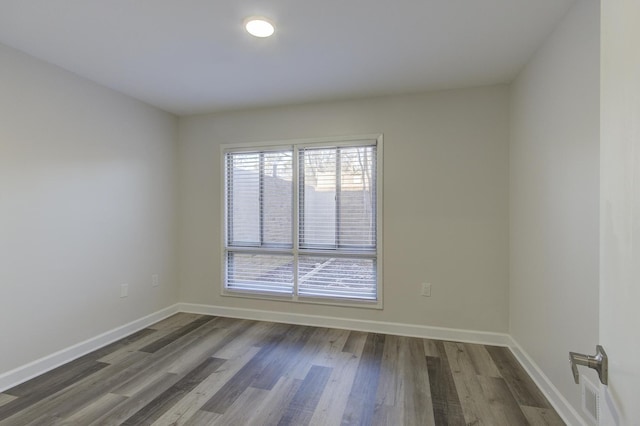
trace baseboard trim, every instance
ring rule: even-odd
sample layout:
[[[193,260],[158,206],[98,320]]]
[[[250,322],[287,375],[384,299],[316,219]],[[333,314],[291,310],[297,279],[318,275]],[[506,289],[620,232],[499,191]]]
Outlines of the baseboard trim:
[[[484,344],[508,347],[511,341],[509,335],[502,333],[425,326],[409,324],[332,317],[290,313],[272,311],[225,307],[199,304],[179,303],[179,310],[183,312],[246,319],[312,326],[345,329],[368,332],[374,332],[404,336]]]
[[[514,355],[558,413],[565,423],[569,425],[581,425],[585,426],[589,425],[585,421],[553,384],[550,379],[546,376],[542,370],[533,360],[529,355],[519,344],[513,337],[509,336],[509,347]]]
[[[0,393],[41,374],[45,373],[61,365],[62,365],[129,335],[172,315],[179,312],[178,304],[175,304],[139,319],[133,321],[129,323],[113,329],[94,337],[9,371],[0,375]]]

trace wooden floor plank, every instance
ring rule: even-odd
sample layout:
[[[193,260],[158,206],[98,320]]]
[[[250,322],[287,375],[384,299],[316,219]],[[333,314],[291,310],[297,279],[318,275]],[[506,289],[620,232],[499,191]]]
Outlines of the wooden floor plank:
[[[156,377],[154,381],[149,381],[147,385],[134,395],[125,399],[123,402],[113,408],[101,417],[91,424],[91,426],[107,426],[116,424],[120,425],[134,414],[150,403],[161,394],[174,385],[178,380],[175,374],[166,374]]]
[[[468,424],[485,425],[489,426],[499,424],[494,417],[487,399],[482,390],[482,388],[470,359],[465,349],[465,344],[452,342],[443,342],[444,346],[461,404],[465,420]]]
[[[321,351],[314,358],[310,360],[310,364],[328,367],[335,367],[338,360],[342,360],[344,356],[342,351],[350,334],[349,330],[335,329],[329,329],[326,335],[326,340]]]
[[[220,349],[235,339],[235,338],[243,333],[247,325],[247,321],[241,320],[236,320],[231,325],[220,328],[220,322],[214,325],[215,329],[203,336],[192,344],[190,350],[179,350],[179,356],[172,361],[166,368],[167,372],[173,373],[181,375],[185,374],[206,359],[210,357]]]
[[[219,390],[201,409],[205,411],[215,412],[224,415],[226,411],[235,401],[258,377],[262,371],[272,360],[275,352],[278,346],[287,336],[288,332],[293,331],[295,327],[287,326],[283,326],[278,329],[274,329],[270,336],[269,342],[264,344],[255,356],[237,373],[226,383]]]
[[[250,425],[249,420],[253,414],[252,410],[246,408],[255,405],[259,405],[267,398],[269,391],[252,387],[248,387],[242,393],[225,412],[222,416],[217,418],[213,425],[220,426],[227,426]]]
[[[0,407],[8,403],[13,400],[17,399],[18,397],[15,396],[2,393],[0,393]]]
[[[111,343],[97,350],[84,356],[89,357],[98,360],[104,356],[120,349],[128,346],[148,336],[153,336],[156,331],[149,327],[147,327],[136,332],[124,338]]]
[[[437,357],[426,356],[435,424],[440,425],[466,425],[461,404],[445,351],[442,342],[439,342],[437,352],[439,356]]]
[[[426,356],[431,357],[439,357],[439,351],[437,345],[437,341],[432,339],[422,339],[425,353]]]
[[[388,335],[385,339],[380,368],[380,375],[376,397],[376,415],[374,415],[374,423],[379,424],[385,424],[387,416],[386,410],[381,410],[380,407],[395,407],[398,402],[397,396],[398,394],[398,387],[403,386],[403,382],[399,375],[399,363],[400,341],[398,336]]]
[[[282,426],[287,425],[305,425],[309,423],[313,414],[332,371],[329,367],[313,366],[310,370],[307,376],[302,382],[290,403],[286,409],[278,424]]]
[[[336,425],[341,424],[342,418],[353,383],[360,359],[350,353],[342,353],[342,359],[337,359],[336,364],[321,396],[314,414],[309,424],[317,426]]]
[[[148,328],[156,330],[167,330],[174,331],[190,323],[199,318],[205,317],[205,315],[181,312],[170,316],[148,327]]]
[[[241,356],[227,361],[212,374],[183,398],[161,417],[153,423],[154,426],[173,425],[179,426],[185,424],[193,416],[234,376],[248,363],[249,363],[261,349],[257,347],[251,347]]]
[[[147,327],[136,332],[124,338],[111,343],[97,350],[86,355],[86,356],[97,360],[102,357],[113,352],[130,345],[148,336],[153,336],[156,331],[149,327]]]
[[[107,366],[106,363],[97,362],[94,354],[88,354],[66,364],[28,381],[5,391],[4,393],[19,397],[23,397],[37,394],[42,395],[47,395],[55,392]]]
[[[150,425],[165,413],[181,399],[212,374],[225,362],[225,360],[214,358],[208,358],[179,381],[143,407],[123,422],[123,425],[131,426],[140,425]]]
[[[11,404],[5,404],[0,409],[0,420],[12,416],[27,407],[61,391],[91,376],[109,365],[99,361],[102,356],[125,347],[146,337],[153,334],[154,330],[146,328],[88,354],[15,387],[4,392],[19,397]]]
[[[498,424],[521,425],[527,424],[526,418],[517,402],[503,379],[494,377],[478,376],[484,394],[488,400],[493,414]]]
[[[252,410],[253,414],[248,424],[273,425],[277,425],[302,384],[302,380],[286,376],[283,376],[269,393],[262,403],[256,406],[252,404]]]
[[[171,317],[0,394],[0,426],[47,425],[202,425],[217,424],[278,425],[328,425],[349,424],[407,426],[480,424],[503,425],[562,425],[561,419],[507,348],[336,329],[311,327],[191,314],[179,314]]]
[[[465,343],[464,346],[465,351],[470,361],[476,375],[500,378],[502,377],[492,358],[487,351],[484,345]]]
[[[110,391],[130,397],[141,389],[146,388],[148,382],[159,379],[166,374],[175,374],[178,381],[190,370],[194,368],[207,358],[216,349],[209,347],[209,343],[216,342],[223,338],[227,331],[216,327],[218,318],[214,318],[159,349],[155,352],[148,354],[149,362],[134,371],[115,388]],[[182,368],[178,373],[174,373],[172,369],[180,359]],[[143,355],[147,352],[135,352]]]
[[[121,347],[120,348],[108,353],[99,359],[97,361],[111,364],[115,364],[132,352],[139,351],[141,348],[151,344],[159,339],[161,339],[172,333],[182,326],[175,325],[173,326],[168,326],[157,329],[150,327],[146,329],[150,333],[143,336],[135,341]]]
[[[183,336],[200,327],[210,321],[211,321],[211,317],[201,317],[183,326],[169,334],[139,349],[142,352],[153,353],[173,342]]]
[[[58,423],[51,422],[54,424],[58,424],[66,426],[77,425],[88,425],[100,418],[127,399],[127,397],[109,393],[100,397],[92,404],[86,406],[72,415]],[[41,423],[48,423],[48,420],[42,418]]]
[[[381,334],[374,334],[372,333],[367,335],[361,358],[356,373],[345,411],[342,420],[342,424],[370,424],[374,413],[376,397],[380,372],[385,336]]]
[[[548,408],[540,408],[536,407],[522,406],[521,408],[530,426],[564,426],[565,424],[555,410]]]
[[[82,367],[78,368],[76,364],[63,374],[63,368],[54,370],[55,373],[44,378],[39,377],[29,382],[16,393],[23,393],[26,395],[19,397],[15,395],[16,398],[4,404],[0,405],[0,420],[6,419],[35,404],[40,403],[44,399],[74,385],[79,381],[94,374],[108,366],[108,364],[100,363],[88,359],[82,361]],[[11,388],[8,392],[14,392]]]
[[[213,354],[214,357],[224,359],[231,359],[236,358],[242,355],[250,348],[260,346],[260,342],[263,337],[270,334],[271,330],[275,325],[273,322],[263,322],[247,321],[243,332],[240,334],[233,340],[222,347]]]
[[[128,359],[116,365],[109,365],[95,373],[84,378],[76,383],[45,397],[15,413],[0,422],[0,425],[7,424],[26,424],[44,416],[50,416],[56,418],[64,418],[68,410],[78,410],[95,400],[105,393],[109,393],[120,382],[130,375],[130,371],[139,368],[144,365],[149,354],[137,352],[131,354]],[[8,405],[19,402],[20,398],[7,404]],[[6,407],[0,407],[0,412]]]
[[[520,405],[542,408],[551,408],[549,403],[530,377],[526,373],[524,369],[518,362],[508,348],[492,346],[486,346],[486,349],[490,355],[515,398]]]
[[[372,425],[385,425],[392,426],[409,424],[414,417],[410,407],[415,406],[414,399],[409,393],[416,383],[412,376],[416,373],[417,369],[410,365],[411,351],[408,345],[410,339],[398,336],[386,335],[380,371],[380,377],[376,399],[376,404],[372,421]],[[424,350],[418,350],[418,355],[422,354],[424,359]],[[419,373],[424,374],[423,379],[428,375],[426,371]],[[413,344],[422,344],[416,339]]]
[[[284,373],[287,377],[291,377],[297,379],[304,380],[313,364],[312,362],[318,355],[326,352],[329,347],[330,343],[329,335],[332,330],[325,328],[311,328],[311,334],[304,345],[300,350],[296,357],[288,362],[286,370]]]
[[[188,426],[204,426],[215,425],[218,420],[222,417],[222,415],[205,411],[198,411],[183,425]],[[174,423],[168,423],[172,425]]]
[[[270,361],[264,367],[253,381],[251,385],[253,387],[268,390],[272,389],[280,378],[288,372],[291,365],[295,363],[300,353],[315,330],[311,327],[295,327],[276,347],[270,357]]]
[[[361,353],[367,338],[368,333],[364,332],[356,331],[350,331],[348,337],[343,347],[342,351],[347,353],[351,353],[359,357]]]
[[[403,409],[405,414],[404,419],[404,424],[410,426],[415,425],[426,426],[435,424],[431,391],[428,370],[423,342],[419,338],[401,337],[400,340],[404,349],[401,353],[399,373],[403,379],[404,383]]]

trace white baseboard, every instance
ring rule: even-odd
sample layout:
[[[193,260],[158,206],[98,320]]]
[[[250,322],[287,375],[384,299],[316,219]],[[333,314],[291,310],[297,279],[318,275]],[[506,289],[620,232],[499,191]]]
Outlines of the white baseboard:
[[[178,312],[178,305],[176,304],[119,327],[113,329],[84,341],[4,373],[0,375],[0,392],[1,392],[71,361],[140,330]]]
[[[510,342],[509,347],[514,355],[558,413],[566,424],[571,425],[580,425],[587,426],[587,424],[577,411],[571,405],[564,397],[523,348],[509,335]]]
[[[399,335],[403,336],[425,338],[502,346],[509,346],[511,341],[510,336],[504,333],[499,333],[436,327],[397,323],[352,319],[280,312],[195,304],[179,303],[179,310],[185,312],[218,316],[303,325],[354,330],[359,331]]]

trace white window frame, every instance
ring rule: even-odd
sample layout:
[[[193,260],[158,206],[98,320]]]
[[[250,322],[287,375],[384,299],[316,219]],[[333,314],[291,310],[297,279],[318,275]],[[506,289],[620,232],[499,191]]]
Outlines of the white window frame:
[[[278,141],[248,143],[224,144],[220,146],[221,207],[220,270],[221,294],[222,296],[330,305],[383,309],[383,303],[383,177],[383,134],[360,135]],[[235,152],[261,150],[274,150],[286,148],[292,148],[294,158],[298,159],[298,148],[354,146],[361,145],[371,145],[375,143],[376,147],[376,247],[375,251],[376,271],[376,300],[343,299],[339,298],[302,296],[298,295],[297,266],[293,268],[294,284],[293,295],[279,295],[271,293],[264,293],[226,288],[225,284],[227,263],[226,264],[227,208],[227,194],[226,180],[224,175],[226,167],[225,160],[227,152]],[[294,185],[292,205],[292,229],[294,265],[297,265],[297,258],[300,251],[299,246],[298,223],[298,208],[299,194]],[[293,181],[298,181],[298,167],[292,167],[292,177]],[[310,254],[313,250],[305,249],[305,254]],[[359,255],[354,252],[354,258]]]

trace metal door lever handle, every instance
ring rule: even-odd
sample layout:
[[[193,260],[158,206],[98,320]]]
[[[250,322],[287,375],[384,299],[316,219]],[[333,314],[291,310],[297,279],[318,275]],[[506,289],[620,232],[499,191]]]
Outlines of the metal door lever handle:
[[[573,352],[568,353],[575,383],[579,384],[579,376],[578,365],[583,365],[596,370],[601,382],[606,385],[608,384],[608,358],[606,353],[601,345],[596,345],[596,356],[591,356]]]

